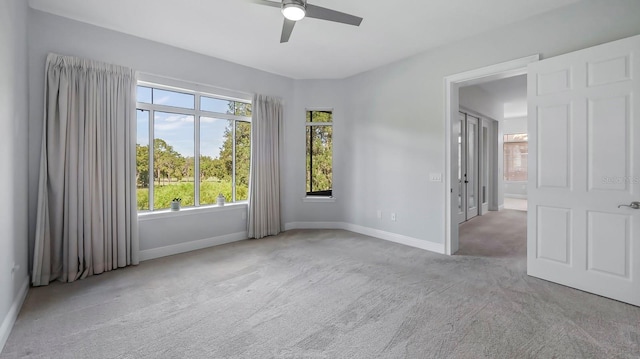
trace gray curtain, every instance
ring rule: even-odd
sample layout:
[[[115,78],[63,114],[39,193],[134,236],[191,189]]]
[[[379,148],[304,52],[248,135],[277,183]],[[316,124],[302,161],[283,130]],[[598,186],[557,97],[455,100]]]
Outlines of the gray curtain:
[[[46,61],[44,120],[41,154],[36,231],[34,246],[32,278],[33,285],[45,285],[54,280],[69,282],[95,274],[138,263],[138,237],[135,182],[135,96],[136,76],[132,69],[73,57],[50,54]]]
[[[281,233],[280,212],[280,184],[279,161],[279,136],[283,113],[283,105],[279,99],[255,94],[252,106],[251,160],[251,165],[249,187],[249,205],[248,228],[249,238],[260,238]]]

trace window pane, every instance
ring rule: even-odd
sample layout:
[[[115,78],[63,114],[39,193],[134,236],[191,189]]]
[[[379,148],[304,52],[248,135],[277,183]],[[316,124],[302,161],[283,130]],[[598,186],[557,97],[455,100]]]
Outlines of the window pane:
[[[151,98],[152,100],[152,89],[148,87],[138,86],[137,87],[137,102],[146,103],[152,103]]]
[[[181,203],[183,207],[194,206],[194,116],[161,112],[155,112],[154,121],[154,132],[155,136],[154,143],[154,209],[168,209],[173,198],[181,198]]]
[[[137,130],[136,153],[136,176],[137,198],[137,206],[138,210],[149,210],[149,115],[149,111],[143,110],[137,110]]]
[[[235,115],[249,117],[251,117],[251,104],[247,103],[239,102],[235,102]]]
[[[153,88],[153,104],[161,105],[184,108],[189,109],[194,109],[195,97],[193,94],[189,94],[172,91],[163,90]]]
[[[332,122],[332,112],[328,111],[307,111],[306,120],[306,122]]]
[[[206,111],[227,114],[234,114],[234,102],[226,100],[208,97],[202,96],[201,99],[201,110]]]
[[[241,201],[248,200],[249,179],[251,144],[251,126],[250,122],[238,121],[236,123],[236,160],[235,164],[236,186],[236,201]]]
[[[511,143],[504,143],[504,181],[527,181],[528,175],[528,142],[513,142]]]
[[[200,205],[215,204],[217,196],[221,193],[225,196],[226,201],[232,202],[232,178],[233,134],[232,121],[229,120],[201,117],[200,122]]]
[[[307,132],[306,158],[307,166],[307,195],[332,196],[332,126],[306,126]]]

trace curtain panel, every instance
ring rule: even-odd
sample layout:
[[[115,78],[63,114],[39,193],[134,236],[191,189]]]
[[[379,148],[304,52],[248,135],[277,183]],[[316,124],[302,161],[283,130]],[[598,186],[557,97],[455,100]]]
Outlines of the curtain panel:
[[[251,158],[251,163],[249,187],[249,203],[248,232],[249,238],[261,238],[280,233],[281,229],[280,200],[280,181],[279,150],[280,130],[283,114],[283,106],[281,100],[261,95],[254,95],[252,111]]]
[[[136,102],[135,98],[136,76],[132,69],[73,57],[50,54],[46,62],[44,115],[37,211],[36,236],[34,242],[32,281],[34,286],[45,285],[54,280],[69,282],[129,265],[138,263],[138,236],[135,180],[135,158]]]

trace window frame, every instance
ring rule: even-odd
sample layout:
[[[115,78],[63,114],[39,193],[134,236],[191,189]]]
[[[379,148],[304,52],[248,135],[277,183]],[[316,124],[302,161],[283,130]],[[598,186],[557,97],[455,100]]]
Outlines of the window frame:
[[[154,168],[154,148],[153,144],[155,140],[155,112],[161,112],[182,115],[194,116],[194,130],[193,134],[194,144],[194,205],[185,208],[198,208],[215,207],[215,204],[200,204],[200,134],[200,121],[201,117],[232,121],[232,174],[231,178],[232,190],[232,199],[229,203],[247,203],[248,200],[236,201],[236,132],[237,122],[245,122],[251,124],[253,119],[249,116],[245,116],[201,110],[201,97],[206,97],[250,104],[253,113],[253,104],[249,94],[242,96],[229,96],[217,92],[230,92],[225,90],[219,90],[202,84],[191,84],[169,79],[158,80],[154,79],[150,80],[139,78],[136,85],[136,91],[138,86],[174,92],[185,94],[194,95],[194,109],[149,103],[136,101],[136,112],[141,110],[148,111],[149,115],[148,123],[149,145],[149,172]],[[164,212],[169,210],[165,208],[159,209],[154,209],[154,175],[150,173],[148,187],[149,192],[148,199],[148,209],[143,210],[137,209],[139,214],[144,214]],[[174,83],[178,82],[178,86],[160,83],[163,82]],[[151,101],[153,102],[153,95]]]
[[[507,178],[508,168],[512,167],[508,165],[510,156],[507,156],[507,148],[512,145],[523,145],[523,144],[527,146],[527,154],[526,159],[528,165],[528,133],[516,133],[514,134],[503,134],[503,174],[502,174],[504,182],[525,182],[528,180],[512,180]],[[528,179],[528,166],[521,166],[527,170],[526,173]],[[523,136],[520,138],[515,136]]]
[[[305,173],[304,177],[305,179],[304,190],[305,194],[304,198],[304,202],[318,202],[335,201],[334,185],[334,143],[333,139],[334,131],[335,115],[334,108],[319,107],[315,108],[305,108],[305,109],[304,117],[305,119],[304,135],[305,139]],[[308,142],[307,133],[307,128],[317,126],[330,126],[332,130],[331,162],[331,195],[318,195],[310,194],[306,191],[307,181],[307,172],[308,170],[306,162],[307,146]],[[331,113],[332,122],[310,122],[306,121],[308,111],[309,112],[326,112]]]

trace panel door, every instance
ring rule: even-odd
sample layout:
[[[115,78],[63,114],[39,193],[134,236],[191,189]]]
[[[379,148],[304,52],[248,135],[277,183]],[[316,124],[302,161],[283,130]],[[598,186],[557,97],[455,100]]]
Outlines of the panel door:
[[[463,181],[466,185],[466,207],[467,213],[466,218],[467,220],[478,215],[478,209],[480,200],[478,191],[479,185],[479,166],[478,135],[480,122],[478,118],[468,115],[466,117],[466,126],[467,130],[466,135],[466,172],[464,175]]]
[[[534,276],[639,306],[640,303],[640,210],[618,206],[640,200],[640,36],[629,38],[541,61],[530,65],[528,71],[529,128],[528,274]]]
[[[458,212],[457,219],[459,224],[466,221],[466,187],[464,184],[464,175],[466,172],[466,141],[464,140],[466,137],[466,117],[464,113],[459,113],[459,121],[454,127],[454,131],[456,131],[458,135],[458,196],[457,200]]]

